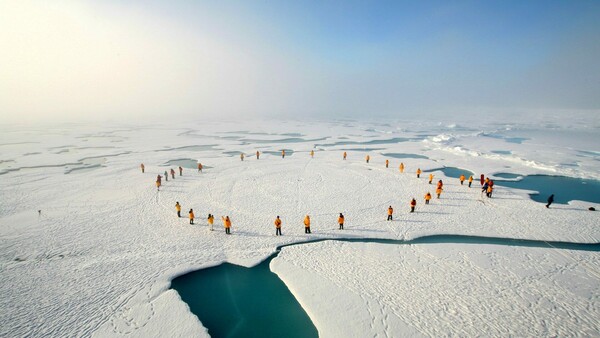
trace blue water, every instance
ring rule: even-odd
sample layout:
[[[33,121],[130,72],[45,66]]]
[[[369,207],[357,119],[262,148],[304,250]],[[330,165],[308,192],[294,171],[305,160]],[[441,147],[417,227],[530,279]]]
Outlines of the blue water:
[[[516,179],[520,177],[522,177],[523,176],[519,174],[507,173],[499,173],[492,175],[497,178],[512,179]],[[498,182],[500,182],[499,180]]]
[[[600,203],[600,181],[594,180],[567,177],[563,176],[534,175],[528,175],[517,181],[511,181],[495,180],[495,183],[500,186],[536,191],[537,192],[529,195],[534,201],[546,203],[549,196],[554,193],[554,203],[566,204],[572,200],[581,200],[596,203]],[[499,177],[499,173],[495,175]]]
[[[406,153],[382,153],[383,156],[401,159],[407,158],[420,159],[428,159],[428,157],[423,155],[414,154]]]
[[[460,178],[461,173],[463,176],[464,174],[467,179],[470,175],[474,175],[474,173],[468,170],[454,167],[445,167],[441,168],[438,168],[426,170],[422,171],[428,173],[430,172],[441,171],[443,172],[445,176],[453,178]]]
[[[332,143],[326,144],[317,144],[317,146],[325,146],[323,147],[333,146],[344,145],[342,146],[351,145],[368,145],[389,144],[393,144],[397,143],[410,141],[414,139],[397,137],[398,138],[384,139],[379,140],[361,141],[340,141]]]
[[[495,154],[506,155],[511,155],[512,153],[511,151],[501,150],[492,150],[491,152]]]
[[[179,293],[183,301],[189,305],[190,309],[200,320],[212,337],[317,337],[318,333],[313,323],[282,281],[269,268],[270,261],[277,256],[282,247],[324,241],[325,239],[286,245],[277,248],[277,252],[258,265],[252,268],[246,268],[226,263],[213,267],[189,273],[176,278],[172,282],[171,287]],[[456,244],[480,244],[545,248],[551,250],[565,250],[600,251],[600,243],[587,244],[473,236],[451,235],[436,235],[423,237],[408,241],[385,239],[339,239],[342,241],[360,243],[373,243],[403,245]]]

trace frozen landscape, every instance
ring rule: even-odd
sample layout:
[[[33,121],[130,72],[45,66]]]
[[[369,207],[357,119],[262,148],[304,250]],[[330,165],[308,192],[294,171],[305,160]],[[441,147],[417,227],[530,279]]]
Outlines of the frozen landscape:
[[[527,175],[552,175],[576,178],[578,184],[597,186],[600,175],[600,121],[595,114],[575,113],[568,116],[532,115],[516,124],[507,118],[482,122],[469,118],[440,122],[401,120],[267,120],[184,123],[111,124],[1,125],[0,130],[0,178],[1,336],[132,336],[137,337],[206,336],[210,333],[171,286],[172,279],[193,271],[228,263],[253,268],[285,245],[269,266],[288,287],[322,337],[473,336],[600,336],[600,213],[587,210],[599,206],[597,193],[562,203],[559,191],[578,187],[548,187],[558,200],[548,209],[530,198],[531,191],[504,186],[497,179],[492,199],[481,194],[478,175],[514,174],[513,182]],[[386,239],[404,241],[444,234],[593,244],[589,250],[556,249],[552,247],[465,243],[400,244],[334,241],[338,239]],[[443,173],[444,167],[475,174],[472,189]],[[184,174],[163,182],[159,192],[155,185],[156,176],[182,165]],[[225,235],[220,216],[231,216],[232,235]],[[273,221],[278,214],[283,221],[282,236],[275,236]],[[215,231],[210,231],[205,220],[209,212],[216,216]],[[305,234],[302,219],[310,214],[312,234]],[[439,200],[434,195],[436,181],[443,180],[444,189]],[[337,214],[345,213],[344,230],[338,230]],[[193,207],[197,224],[190,225],[186,214]],[[394,221],[385,221],[389,205],[394,206]],[[409,213],[409,200],[417,198],[416,212]],[[423,197],[429,190],[435,198],[426,206]],[[182,204],[182,218],[176,218],[175,202]],[[287,245],[320,239],[332,239],[305,244]],[[429,170],[434,174],[434,184],[428,184]],[[196,170],[198,161],[204,165],[202,174]],[[418,179],[417,167],[425,171]],[[404,174],[397,168],[404,162]]]

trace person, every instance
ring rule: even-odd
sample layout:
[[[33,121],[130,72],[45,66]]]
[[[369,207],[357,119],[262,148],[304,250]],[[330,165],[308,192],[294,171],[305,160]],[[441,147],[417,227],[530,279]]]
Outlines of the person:
[[[146,172],[145,171],[145,166],[143,163],[140,165],[142,173]]]
[[[486,196],[489,198],[493,197],[492,196],[493,188],[493,184],[488,184],[488,186]]]
[[[311,158],[314,158],[314,150],[311,150],[310,154]]]
[[[256,156],[257,160],[258,160],[260,156],[260,152],[258,151],[256,151]]]
[[[461,174],[459,179],[460,181],[460,183],[462,186],[465,180],[465,175],[463,174]]]
[[[179,173],[181,177],[182,175],[182,173],[183,169],[180,165],[179,168]]]
[[[417,174],[417,178],[420,178],[420,175],[422,172],[420,168],[418,168],[416,172]]]
[[[162,178],[160,174],[158,175],[157,176],[157,181],[161,183],[162,183]]]
[[[549,207],[554,201],[554,194],[551,194],[547,200],[547,203],[546,208],[550,208]]]
[[[400,174],[401,173],[403,173],[404,169],[404,165],[402,162],[399,167]]]
[[[471,174],[468,180],[468,187],[470,188],[472,184],[473,180],[473,176]]]
[[[198,163],[198,172],[202,172],[203,167],[201,163],[199,161]]]
[[[194,216],[193,209],[190,209],[189,214],[190,224],[194,224]]]
[[[411,209],[410,211],[411,213],[414,212],[415,208],[417,203],[415,198],[413,197],[410,203],[410,207]]]
[[[178,219],[179,218],[181,217],[180,212],[181,214],[181,206],[177,200],[175,207],[177,212]]]
[[[344,217],[342,213],[340,213],[338,218],[339,230],[343,230],[344,228]]]
[[[210,227],[210,231],[213,231],[214,215],[213,215],[209,213],[207,218],[207,222]]]
[[[484,174],[481,174],[480,177],[480,185],[483,186],[484,182],[484,178],[485,178]]]
[[[165,180],[168,181],[168,174],[166,170],[164,173]]]
[[[443,190],[443,188],[442,187],[438,185],[438,187],[436,189],[437,198],[439,199],[441,194]]]
[[[285,150],[282,150],[281,155],[282,153],[282,159],[286,158],[285,157]]]
[[[173,180],[175,177],[175,173],[174,169],[173,170],[171,167],[170,172]]]
[[[387,158],[385,162],[386,168],[390,167],[389,166],[389,161]]]
[[[488,183],[486,182],[484,182],[484,185],[482,187],[482,193],[484,193],[484,191],[487,195]]]
[[[346,160],[347,156],[347,152],[344,152],[343,155],[343,160]]]
[[[431,172],[429,175],[429,184],[431,184],[434,176]]]
[[[391,205],[388,208],[387,215],[388,215],[387,217],[387,221],[392,221],[393,209]]]
[[[274,223],[276,230],[276,236],[281,235],[281,226],[282,222],[278,215],[277,217],[274,222]]]
[[[366,155],[366,163],[369,163],[370,157],[369,155]]]
[[[231,222],[229,216],[228,216],[223,217],[222,215],[223,224],[224,222],[225,233],[227,234],[231,234],[230,231],[231,226]]]
[[[436,187],[441,189],[442,187],[443,189],[443,182],[444,181],[440,180],[437,182],[437,186]]]
[[[432,197],[430,193],[431,192],[427,192],[427,194],[425,196],[425,204],[429,204],[429,200],[430,201]]]
[[[241,161],[245,160],[244,159],[244,153],[241,153],[240,156]]]
[[[161,182],[158,180],[156,181],[157,191],[160,191],[160,189],[159,189],[161,185]]]
[[[311,223],[309,215],[306,215],[304,221],[305,229],[305,233],[311,233],[310,225]]]

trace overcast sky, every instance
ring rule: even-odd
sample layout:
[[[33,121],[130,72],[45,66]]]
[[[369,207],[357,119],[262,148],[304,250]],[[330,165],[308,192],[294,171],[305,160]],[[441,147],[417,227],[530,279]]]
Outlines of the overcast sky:
[[[597,110],[600,104],[600,1],[351,1],[52,1],[0,0],[0,122],[85,119],[150,118],[169,115],[172,119],[259,116],[355,118],[363,116],[398,117],[433,112],[530,109]]]

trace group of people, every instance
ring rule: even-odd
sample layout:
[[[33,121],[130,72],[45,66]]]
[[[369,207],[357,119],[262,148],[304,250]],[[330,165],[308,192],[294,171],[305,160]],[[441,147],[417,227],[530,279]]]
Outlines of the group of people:
[[[482,174],[480,178],[480,183],[482,187],[482,193],[485,193],[488,198],[492,197],[494,182]],[[282,235],[282,221],[279,215],[274,219],[275,231],[275,235],[278,236]],[[231,219],[227,216],[221,216],[226,234],[231,234]],[[305,233],[310,235],[311,231],[311,219],[309,215],[306,215],[303,221]],[[463,185],[466,179],[468,183],[470,189],[474,178],[471,174],[467,180],[463,173],[459,178],[460,184]],[[439,180],[436,185],[436,193],[438,200],[443,192],[443,181]],[[338,230],[343,230],[345,220],[344,215],[340,213],[337,220],[339,226]],[[417,203],[414,197],[409,201],[410,213],[414,213]],[[211,230],[213,230],[214,220],[214,215],[208,213],[207,222]],[[394,210],[390,204],[387,211],[387,221],[392,221]],[[192,208],[188,212],[190,224],[194,224],[195,215]],[[424,197],[425,204],[428,204],[432,198],[431,192],[427,192]],[[181,217],[181,205],[177,201],[175,206],[178,217]],[[156,182],[157,189],[159,189],[162,183],[162,178],[159,173]],[[405,167],[404,162],[399,164],[399,171],[403,174]],[[554,195],[548,199],[547,209],[552,204]],[[417,167],[416,174],[417,178],[420,178],[422,170]],[[432,172],[429,175],[429,184],[432,184],[434,176]],[[175,179],[175,170],[171,168],[170,172],[172,179]],[[202,172],[203,165],[198,162],[198,172]],[[179,165],[179,175],[182,176],[183,172],[183,168]],[[281,157],[285,159],[285,150],[281,150]],[[347,160],[347,153],[343,151],[343,160]],[[141,163],[141,172],[145,173],[145,166]],[[164,177],[168,182],[168,172],[164,171]],[[366,155],[365,159],[368,164],[370,160],[370,156]],[[260,153],[256,150],[256,158],[260,159]],[[387,169],[389,166],[389,160],[386,159],[385,164]],[[311,158],[314,158],[314,149],[310,153]],[[240,158],[242,162],[245,156],[242,152]]]

